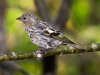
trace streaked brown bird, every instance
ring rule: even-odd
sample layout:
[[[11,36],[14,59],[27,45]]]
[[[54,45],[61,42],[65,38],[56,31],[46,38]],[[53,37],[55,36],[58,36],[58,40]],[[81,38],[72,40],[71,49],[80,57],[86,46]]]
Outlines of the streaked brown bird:
[[[24,13],[21,17],[19,17],[16,19],[19,20],[23,22],[25,30],[27,33],[27,34],[32,42],[37,45],[45,49],[53,48],[53,49],[57,47],[59,45],[67,45],[71,46],[80,50],[86,50],[84,49],[78,45],[77,45],[73,42],[71,41],[63,35],[64,34],[60,32],[60,31],[55,29],[49,25],[49,24],[38,19],[37,18],[36,16],[29,12]]]

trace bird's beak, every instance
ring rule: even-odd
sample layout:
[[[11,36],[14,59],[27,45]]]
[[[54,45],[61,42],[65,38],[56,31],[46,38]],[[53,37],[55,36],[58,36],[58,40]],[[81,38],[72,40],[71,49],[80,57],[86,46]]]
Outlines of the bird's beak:
[[[21,21],[21,17],[20,17],[16,18],[16,19]]]

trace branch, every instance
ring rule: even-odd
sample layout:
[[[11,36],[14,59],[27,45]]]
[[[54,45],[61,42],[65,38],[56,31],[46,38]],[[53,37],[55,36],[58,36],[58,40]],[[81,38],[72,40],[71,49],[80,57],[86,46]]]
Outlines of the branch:
[[[51,20],[48,14],[47,7],[44,1],[45,0],[35,0],[35,2],[37,9],[43,20],[47,22],[51,22]]]
[[[55,22],[56,25],[60,25],[59,26],[60,29],[64,29],[64,26],[69,17],[70,12],[70,8],[73,0],[62,0],[62,3],[58,14],[57,18]]]
[[[41,54],[40,51],[40,49],[36,50],[32,52],[25,53],[17,54],[14,52],[13,51],[11,55],[9,55],[5,54],[0,56],[0,61],[5,61],[18,60],[24,60],[34,58],[38,58],[36,57],[40,58],[38,57],[44,57],[53,55],[57,55],[68,54],[78,53],[82,53],[91,52],[100,51],[100,44],[99,43],[93,44],[91,45],[86,47],[86,51],[76,49],[72,47],[64,46],[60,46],[55,49],[56,50],[50,49],[46,51]],[[37,54],[38,54],[38,55],[37,56]]]
[[[0,63],[1,66],[6,68],[7,69],[8,68],[12,70],[16,70],[20,72],[24,75],[30,75],[30,74],[18,65],[14,62],[12,61],[5,61],[7,62]]]

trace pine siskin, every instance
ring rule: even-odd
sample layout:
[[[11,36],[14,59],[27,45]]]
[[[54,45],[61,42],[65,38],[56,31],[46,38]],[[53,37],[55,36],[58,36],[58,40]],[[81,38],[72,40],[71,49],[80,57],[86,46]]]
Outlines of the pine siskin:
[[[49,24],[38,19],[37,18],[37,17],[32,14],[33,13],[27,12],[25,13],[20,17],[17,18],[17,20],[19,20],[23,22],[25,30],[26,30],[27,34],[32,42],[37,45],[41,47],[46,49],[53,48],[54,49],[55,48],[59,45],[67,45],[71,46],[80,50],[86,50],[84,49],[78,45],[77,45],[73,42],[66,38],[63,34],[64,33],[62,33],[59,31],[51,27]]]

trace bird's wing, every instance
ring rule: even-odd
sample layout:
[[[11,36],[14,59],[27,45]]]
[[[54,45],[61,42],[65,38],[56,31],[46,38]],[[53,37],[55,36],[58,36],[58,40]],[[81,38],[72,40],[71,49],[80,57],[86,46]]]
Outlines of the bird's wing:
[[[42,26],[43,27],[43,31],[41,32],[42,33],[42,35],[47,36],[47,37],[54,38],[56,40],[62,41],[62,43],[63,45],[69,45],[69,46],[72,46],[74,47],[81,50],[84,50],[85,51],[86,50],[73,42],[67,38],[63,34],[64,34],[59,31],[51,27],[51,26],[49,26],[47,23],[46,24],[45,23],[41,25],[44,25]],[[44,26],[44,27],[43,26]]]
[[[48,23],[44,22],[43,22],[41,23],[40,24],[40,25],[42,28],[43,29],[41,33],[46,36],[48,36],[52,38],[55,36],[58,36],[61,32],[51,27]]]
[[[53,38],[57,40],[61,41],[66,44],[75,44],[75,43],[66,38],[63,34],[63,33],[60,32],[60,31],[53,28],[45,22],[41,24],[43,28],[44,25],[44,28],[42,32],[42,34],[51,38]]]

